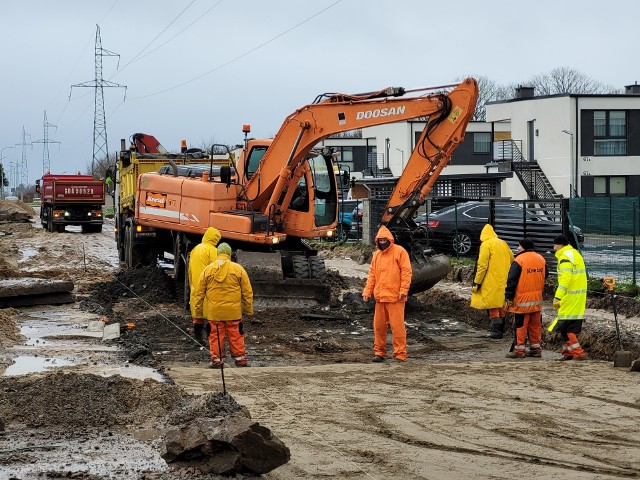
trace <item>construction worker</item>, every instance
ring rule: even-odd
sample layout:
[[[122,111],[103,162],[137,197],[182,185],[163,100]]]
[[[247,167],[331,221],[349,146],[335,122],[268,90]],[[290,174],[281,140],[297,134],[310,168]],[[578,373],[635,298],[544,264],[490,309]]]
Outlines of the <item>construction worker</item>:
[[[404,362],[407,358],[406,331],[404,320],[404,310],[407,299],[412,277],[412,269],[408,253],[404,248],[394,243],[394,239],[391,233],[385,226],[381,226],[375,238],[376,248],[372,260],[362,298],[365,303],[373,296],[376,302],[373,322],[374,338],[374,355],[373,362],[383,362],[387,352],[386,344],[388,327],[392,329],[393,356],[396,360]]]
[[[229,338],[229,349],[237,367],[247,367],[248,363],[245,349],[244,332],[242,320],[242,314],[253,315],[253,293],[250,281],[246,271],[241,265],[231,261],[232,250],[228,244],[223,242],[217,247],[217,259],[205,268],[197,285],[194,297],[194,307],[197,318],[206,318],[211,326],[211,332],[209,336],[209,343],[211,359],[210,368],[223,368],[224,343],[227,333]]]
[[[549,330],[560,333],[564,341],[562,349],[562,360],[583,360],[587,358],[579,342],[577,336],[581,331],[586,306],[587,278],[584,260],[578,251],[571,246],[566,236],[560,235],[553,240],[553,246],[557,260],[558,285],[554,296],[553,305],[558,311],[556,320]]]
[[[472,288],[471,307],[488,311],[490,322],[490,330],[488,337],[494,339],[502,339],[505,321],[505,313],[503,308],[505,303],[504,293],[509,269],[514,256],[507,243],[499,238],[491,225],[487,224],[483,227],[480,237],[481,243]]]
[[[526,354],[526,341],[528,336],[530,345],[529,356],[541,358],[542,319],[543,288],[547,275],[546,262],[543,256],[535,252],[534,242],[527,237],[519,242],[517,249],[518,252],[509,270],[505,292],[505,310],[515,314],[514,327],[514,337],[513,350],[506,354],[507,358],[524,358]]]
[[[188,265],[188,274],[190,290],[190,309],[193,325],[194,336],[199,343],[207,343],[208,331],[205,336],[205,324],[204,319],[195,314],[194,301],[195,291],[200,277],[206,266],[213,262],[217,257],[217,245],[221,238],[220,232],[215,227],[209,227],[203,236],[201,243],[197,245],[191,250]]]

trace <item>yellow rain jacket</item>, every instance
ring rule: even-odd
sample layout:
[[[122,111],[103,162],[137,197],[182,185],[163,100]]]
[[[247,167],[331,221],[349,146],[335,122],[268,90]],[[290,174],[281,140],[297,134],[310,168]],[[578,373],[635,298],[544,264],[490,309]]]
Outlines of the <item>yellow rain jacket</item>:
[[[579,252],[570,245],[566,245],[554,253],[557,259],[558,286],[555,292],[555,298],[560,299],[560,306],[557,316],[558,320],[583,320],[585,311],[587,292],[587,277],[585,264],[583,259]]]
[[[402,302],[406,302],[412,278],[412,268],[409,256],[404,248],[394,243],[393,236],[386,226],[381,226],[376,236],[376,245],[379,238],[387,238],[391,244],[383,251],[378,249],[374,252],[366,284],[363,292],[363,296],[373,297],[376,302],[386,302],[390,303],[401,302],[398,298],[400,294],[406,295]]]
[[[250,281],[246,271],[241,265],[231,261],[229,255],[221,254],[216,260],[205,268],[196,287],[193,306],[196,318],[205,318],[210,321],[232,321],[242,319],[242,314],[253,315],[253,293]]]
[[[193,318],[200,318],[195,315],[194,306],[194,299],[195,291],[199,279],[206,266],[213,262],[217,257],[217,245],[221,238],[220,232],[215,227],[209,227],[206,231],[203,237],[202,242],[194,247],[190,254],[188,275],[190,290],[190,309]]]
[[[480,237],[481,243],[477,263],[476,273],[473,282],[480,285],[477,291],[473,292],[471,298],[471,307],[478,309],[502,308],[505,303],[505,291],[509,269],[514,257],[513,253],[506,242],[498,238],[492,226],[488,224],[483,227]]]

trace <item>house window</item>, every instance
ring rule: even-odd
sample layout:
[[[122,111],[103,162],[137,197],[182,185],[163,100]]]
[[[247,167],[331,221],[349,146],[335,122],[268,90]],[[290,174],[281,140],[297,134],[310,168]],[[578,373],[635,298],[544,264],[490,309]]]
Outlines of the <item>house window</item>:
[[[627,194],[626,181],[626,177],[622,176],[609,177],[605,176],[594,176],[593,179],[594,195],[600,196],[611,195],[618,195],[623,196]]]
[[[594,155],[599,156],[607,156],[626,155],[627,151],[626,126],[627,122],[626,117],[626,111],[618,110],[612,110],[608,111],[602,110],[594,112]]]
[[[473,136],[474,140],[474,154],[489,154],[491,145],[491,132],[474,132]]]

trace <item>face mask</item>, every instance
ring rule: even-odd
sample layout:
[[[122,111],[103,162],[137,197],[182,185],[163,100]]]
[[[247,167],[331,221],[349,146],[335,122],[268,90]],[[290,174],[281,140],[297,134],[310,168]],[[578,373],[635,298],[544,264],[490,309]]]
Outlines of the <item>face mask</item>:
[[[383,251],[387,249],[390,245],[390,243],[389,242],[383,243],[379,241],[377,243],[378,248]]]

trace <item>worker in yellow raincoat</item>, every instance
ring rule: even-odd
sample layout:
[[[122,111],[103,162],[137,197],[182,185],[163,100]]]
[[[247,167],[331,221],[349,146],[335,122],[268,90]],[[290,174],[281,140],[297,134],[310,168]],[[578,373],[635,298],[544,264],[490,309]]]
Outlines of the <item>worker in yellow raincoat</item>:
[[[201,343],[207,343],[208,331],[203,339],[203,334],[205,329],[204,320],[195,314],[194,301],[195,292],[197,285],[199,279],[206,266],[213,262],[217,257],[217,246],[221,238],[220,232],[215,227],[209,227],[203,236],[202,242],[194,247],[190,253],[188,265],[188,274],[190,290],[190,310],[192,318],[194,333],[194,337]]]
[[[505,300],[505,291],[509,269],[514,257],[513,253],[505,241],[501,240],[495,232],[492,225],[488,224],[483,227],[480,237],[481,242],[472,289],[471,307],[488,311],[490,320],[490,330],[488,337],[494,339],[502,339],[505,323],[505,314],[504,310]]]
[[[198,282],[194,297],[194,309],[197,317],[207,319],[211,326],[211,332],[209,336],[209,342],[211,361],[210,368],[222,368],[224,364],[224,342],[227,334],[229,338],[229,349],[237,367],[247,367],[248,363],[245,349],[244,330],[242,319],[243,314],[253,315],[253,292],[248,275],[244,268],[231,260],[232,251],[230,246],[226,243],[221,243],[217,250],[217,259],[205,268]]]

